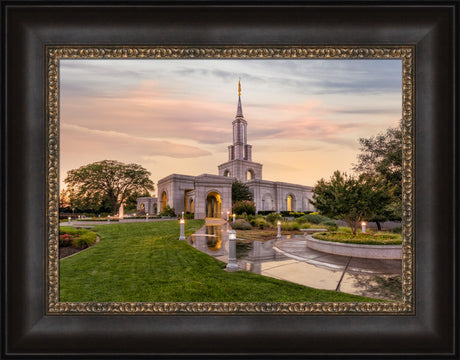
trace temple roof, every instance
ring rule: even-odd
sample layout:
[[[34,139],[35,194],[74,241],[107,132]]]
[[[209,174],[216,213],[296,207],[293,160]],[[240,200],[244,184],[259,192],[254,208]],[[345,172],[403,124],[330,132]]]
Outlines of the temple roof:
[[[241,99],[240,95],[238,98],[238,103],[236,117],[240,117],[244,118],[242,110]]]

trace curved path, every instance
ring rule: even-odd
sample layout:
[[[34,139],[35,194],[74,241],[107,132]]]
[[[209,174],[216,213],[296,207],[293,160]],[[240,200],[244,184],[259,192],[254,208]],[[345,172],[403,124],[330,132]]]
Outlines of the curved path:
[[[307,248],[304,236],[290,238],[283,237],[273,243],[273,249],[279,256],[279,260],[261,263],[260,268],[260,274],[320,289],[333,290],[348,293],[391,300],[397,300],[401,290],[398,289],[398,284],[395,285],[394,278],[401,276],[401,260],[393,260],[364,259],[328,254]]]

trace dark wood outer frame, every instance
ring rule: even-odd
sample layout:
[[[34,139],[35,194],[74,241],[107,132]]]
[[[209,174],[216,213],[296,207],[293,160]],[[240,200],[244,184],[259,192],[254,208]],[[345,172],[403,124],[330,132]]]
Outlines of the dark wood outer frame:
[[[456,139],[454,85],[456,15],[459,2],[389,2],[367,6],[364,2],[330,3],[291,2],[284,5],[252,3],[173,3],[130,3],[128,7],[116,2],[69,3],[2,1],[3,47],[3,74],[6,80],[2,118],[2,265],[2,357],[79,355],[87,357],[112,356],[204,356],[232,355],[285,357],[298,355],[314,357],[343,354],[354,358],[360,355],[375,357],[381,355],[453,357],[456,350],[454,298],[456,286],[454,275],[455,186],[454,167]],[[332,316],[276,316],[214,316],[210,315],[182,316],[46,315],[46,208],[45,45],[112,45],[293,45],[416,45],[416,201],[415,205],[416,253],[416,314],[403,316],[350,315]]]

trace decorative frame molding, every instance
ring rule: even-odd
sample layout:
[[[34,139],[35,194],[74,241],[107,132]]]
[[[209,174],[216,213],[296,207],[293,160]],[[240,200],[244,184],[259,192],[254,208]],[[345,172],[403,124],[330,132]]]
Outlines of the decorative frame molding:
[[[102,46],[46,46],[46,111],[47,133],[47,243],[47,315],[86,314],[166,314],[170,315],[199,314],[251,314],[300,315],[329,314],[415,315],[415,245],[414,241],[415,187],[415,46],[400,46],[213,46],[162,46],[158,47]],[[60,59],[398,59],[402,61],[402,111],[403,133],[403,198],[402,202],[403,218],[402,300],[398,302],[382,303],[338,303],[334,302],[314,303],[295,302],[277,303],[251,303],[237,302],[233,303],[179,302],[153,303],[131,302],[59,302],[59,240],[59,63]]]

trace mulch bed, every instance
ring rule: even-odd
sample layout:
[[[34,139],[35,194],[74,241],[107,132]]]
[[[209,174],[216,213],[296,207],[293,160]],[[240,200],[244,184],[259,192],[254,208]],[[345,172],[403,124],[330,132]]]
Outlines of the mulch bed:
[[[70,246],[66,246],[68,247],[59,247],[59,259],[61,259],[69,256],[84,250],[89,249],[87,248],[77,248]],[[92,245],[88,247],[91,247],[98,243],[100,239],[97,236],[97,241]]]
[[[60,247],[59,250],[59,258],[61,259],[76,253],[79,252],[84,249],[75,248],[71,246],[66,246],[68,247]]]

